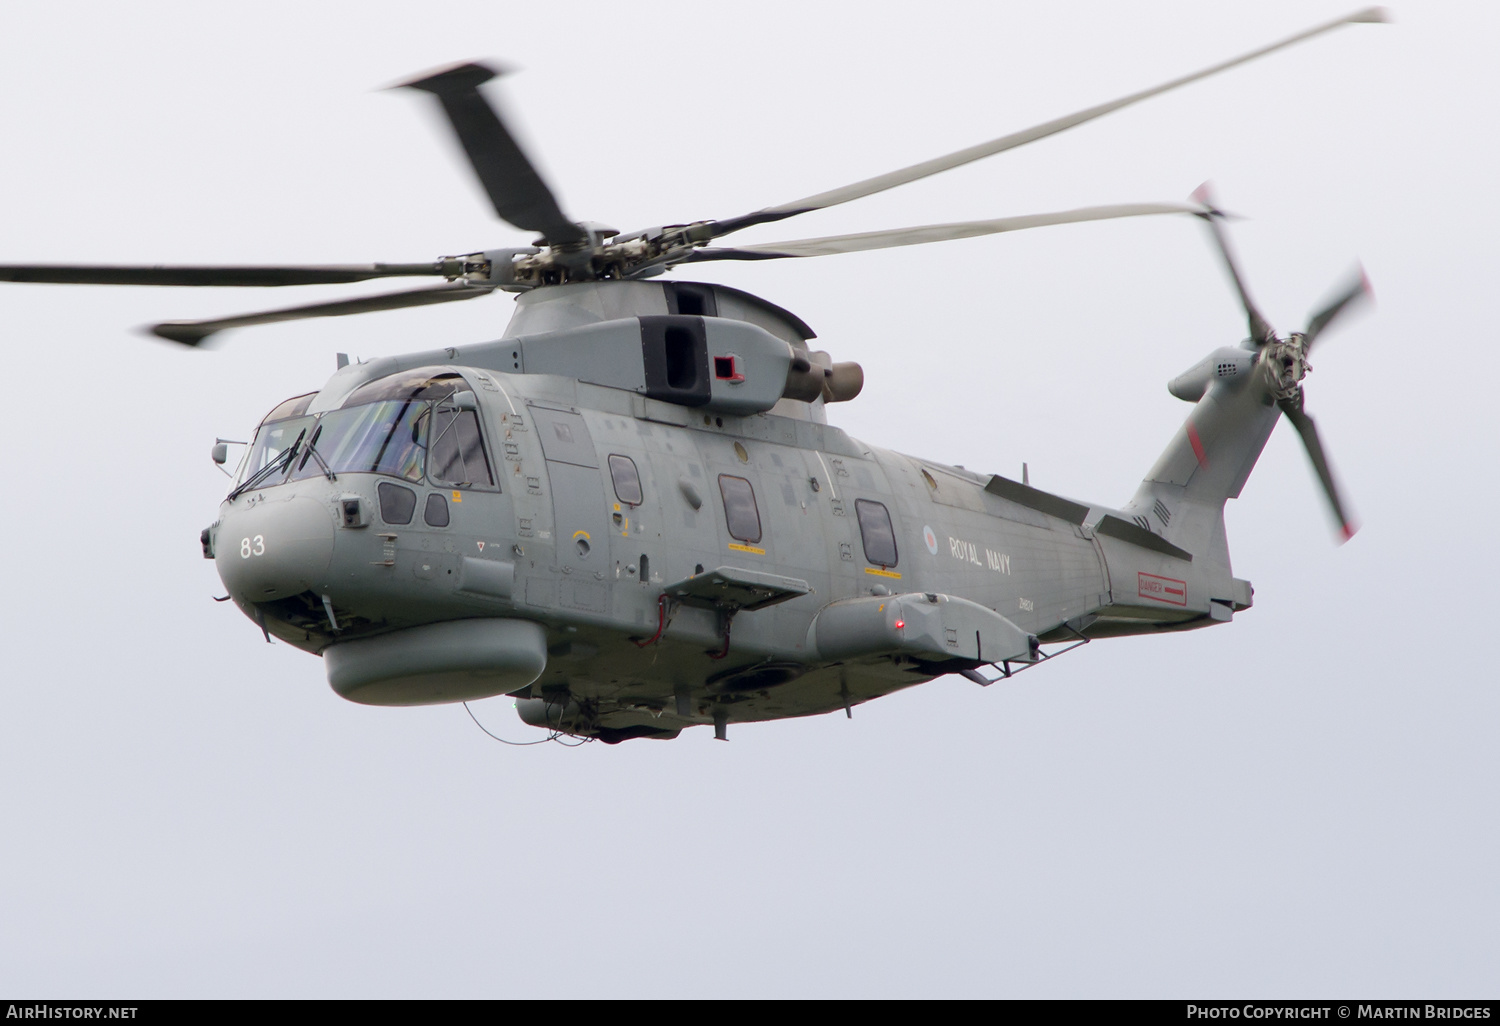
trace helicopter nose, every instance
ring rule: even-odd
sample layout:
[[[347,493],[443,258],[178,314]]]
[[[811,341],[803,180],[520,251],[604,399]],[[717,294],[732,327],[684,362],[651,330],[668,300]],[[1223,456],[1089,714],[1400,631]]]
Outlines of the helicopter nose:
[[[299,495],[285,500],[264,501],[245,509],[232,511],[225,515],[217,534],[216,568],[229,593],[241,601],[265,602],[313,590],[331,563],[336,529],[331,511],[322,503]]]

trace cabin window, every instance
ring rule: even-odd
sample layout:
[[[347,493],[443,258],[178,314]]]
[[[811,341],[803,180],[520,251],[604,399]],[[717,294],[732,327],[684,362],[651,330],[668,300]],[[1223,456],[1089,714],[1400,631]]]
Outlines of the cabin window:
[[[759,542],[762,536],[761,524],[752,485],[747,479],[728,475],[720,475],[718,480],[724,505],[729,534],[739,541],[751,544]]]
[[[433,414],[433,440],[429,447],[427,466],[428,476],[432,482],[467,486],[476,485],[493,488],[494,483],[486,457],[476,411],[438,407]]]
[[[377,487],[381,517],[385,523],[395,525],[405,525],[411,523],[416,503],[416,492],[402,486],[382,481]]]
[[[874,501],[859,499],[855,504],[866,560],[870,563],[889,568],[897,565],[898,557],[895,535],[889,512],[883,504]]]
[[[433,493],[428,496],[424,510],[424,520],[427,525],[433,527],[448,527],[450,520],[449,507],[446,499],[442,494]]]
[[[620,502],[633,506],[639,506],[643,501],[643,491],[637,467],[629,457],[618,455],[609,455],[608,462],[615,493]]]

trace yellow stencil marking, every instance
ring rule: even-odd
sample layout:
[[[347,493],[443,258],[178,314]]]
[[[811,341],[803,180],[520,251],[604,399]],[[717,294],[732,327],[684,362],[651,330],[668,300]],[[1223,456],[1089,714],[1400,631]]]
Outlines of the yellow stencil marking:
[[[459,504],[462,500],[461,494],[458,490],[451,491],[452,501]]]
[[[866,567],[864,572],[868,574],[895,579],[901,579],[902,575],[901,573],[888,570],[870,567]]]
[[[587,531],[581,529],[576,531],[575,531],[572,537],[577,538],[580,536],[587,540],[591,540],[591,537]]]
[[[732,550],[756,554],[761,555],[765,555],[765,549],[731,542],[732,543],[728,543],[728,548]]]

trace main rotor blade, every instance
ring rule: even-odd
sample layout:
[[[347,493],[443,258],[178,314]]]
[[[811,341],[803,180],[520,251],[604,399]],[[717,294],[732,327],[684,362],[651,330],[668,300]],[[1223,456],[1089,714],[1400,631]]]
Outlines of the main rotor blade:
[[[1120,109],[1229,69],[1347,24],[1388,21],[1384,8],[1372,7],[1326,23],[1234,58],[1154,87],[943,156],[842,187],[708,225],[715,238],[758,224],[777,221],[800,214],[840,204],[899,186],[1053,135]]]
[[[422,264],[386,264],[274,266],[74,265],[0,265],[0,281],[35,283],[100,284],[166,286],[235,286],[258,287],[316,284],[350,283],[378,278],[408,276],[440,276],[446,274],[442,261]]]
[[[1310,351],[1314,340],[1347,308],[1355,302],[1364,298],[1373,298],[1373,293],[1367,277],[1361,267],[1357,271],[1353,279],[1341,293],[1313,316],[1304,332],[1304,352]]]
[[[1303,408],[1303,394],[1299,391],[1294,400],[1282,400],[1277,403],[1299,434],[1321,483],[1331,509],[1338,521],[1344,542],[1348,540],[1357,532],[1357,527],[1348,516],[1324,452],[1315,423]]]
[[[1127,204],[1082,208],[1068,211],[977,221],[923,226],[730,248],[708,248],[694,251],[681,262],[719,260],[757,260],[819,256],[912,245],[974,237],[1042,226],[1145,215],[1181,213],[1200,214],[1202,207],[1175,203]]]
[[[554,196],[491,105],[477,89],[499,73],[478,63],[465,63],[398,84],[435,94],[500,218],[519,228],[540,233],[551,245],[587,242],[587,234],[563,214]]]
[[[1275,340],[1274,330],[1261,313],[1249,294],[1235,256],[1220,222],[1224,214],[1213,204],[1208,185],[1205,181],[1192,194],[1192,198],[1207,208],[1207,212],[1199,214],[1208,225],[1216,243],[1218,251],[1240,298],[1247,317],[1250,335],[1258,345],[1265,345]]]
[[[206,320],[164,322],[150,327],[151,334],[195,347],[212,334],[226,329],[305,318],[338,316],[427,305],[469,299],[489,294],[494,289],[454,284],[313,304],[253,314]]]

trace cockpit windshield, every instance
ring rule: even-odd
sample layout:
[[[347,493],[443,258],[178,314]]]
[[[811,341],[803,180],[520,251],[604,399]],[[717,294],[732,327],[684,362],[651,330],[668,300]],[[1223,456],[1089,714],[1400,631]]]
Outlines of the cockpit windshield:
[[[392,399],[331,411],[321,416],[309,437],[307,447],[313,447],[331,472],[369,472],[391,475],[415,482],[421,480],[429,417],[429,404],[422,401]],[[295,458],[291,480],[324,474],[326,469],[308,452]]]
[[[287,448],[295,442],[303,430],[313,423],[314,418],[306,415],[306,410],[317,393],[310,393],[282,402],[268,414],[260,426],[236,477],[237,486],[250,480],[281,457]],[[271,477],[279,484],[284,475],[272,473]]]
[[[435,484],[494,487],[472,394],[459,374],[428,368],[383,378],[356,389],[339,409],[316,415],[306,415],[312,394],[282,403],[262,422],[236,483],[254,482],[255,487],[270,487],[291,480],[348,472],[384,474],[416,483],[423,480],[424,472]],[[436,445],[429,445],[436,419]],[[294,445],[298,450],[287,459],[286,450]],[[277,459],[285,460],[285,466],[275,466]]]

